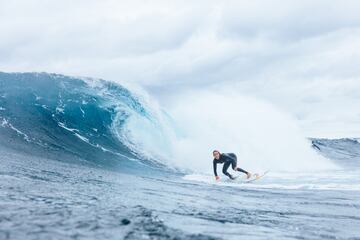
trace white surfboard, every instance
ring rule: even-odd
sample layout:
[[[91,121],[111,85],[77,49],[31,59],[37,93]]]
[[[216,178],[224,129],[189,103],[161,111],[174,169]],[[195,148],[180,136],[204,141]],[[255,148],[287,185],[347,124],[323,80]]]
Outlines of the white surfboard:
[[[252,174],[251,178],[246,180],[245,182],[248,183],[250,183],[258,180],[265,176],[269,171],[265,171],[264,173],[260,174],[257,173],[253,174]]]

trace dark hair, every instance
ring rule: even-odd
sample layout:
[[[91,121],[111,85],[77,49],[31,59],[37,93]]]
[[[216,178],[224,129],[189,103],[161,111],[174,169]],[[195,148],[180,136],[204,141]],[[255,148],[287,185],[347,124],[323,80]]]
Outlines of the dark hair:
[[[216,150],[213,150],[213,155],[216,151],[217,152],[220,154],[220,151]]]

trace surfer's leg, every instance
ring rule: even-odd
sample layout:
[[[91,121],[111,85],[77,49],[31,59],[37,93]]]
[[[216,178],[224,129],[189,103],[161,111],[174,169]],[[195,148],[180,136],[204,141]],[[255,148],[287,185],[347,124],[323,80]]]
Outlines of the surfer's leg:
[[[238,171],[246,174],[247,176],[247,178],[250,178],[251,177],[251,173],[250,173],[239,167],[237,167],[237,161],[235,158],[232,162],[232,167],[234,171]]]
[[[236,171],[242,172],[246,174],[249,173],[244,170],[238,167],[237,166],[237,161],[235,158],[231,163],[233,170]]]
[[[237,159],[235,159],[237,158],[233,159],[231,163],[232,167],[232,168],[235,172],[237,168]]]
[[[252,175],[252,174],[246,171],[241,168],[237,167],[237,169],[236,167],[237,171],[245,173],[247,175],[247,179],[249,179]]]
[[[236,170],[237,171],[247,174],[248,174],[248,172],[239,167],[237,167]]]
[[[229,167],[231,163],[229,162],[225,162],[223,166],[222,173],[223,171],[223,174],[227,176],[231,179],[233,179],[232,175],[227,172],[227,170]]]

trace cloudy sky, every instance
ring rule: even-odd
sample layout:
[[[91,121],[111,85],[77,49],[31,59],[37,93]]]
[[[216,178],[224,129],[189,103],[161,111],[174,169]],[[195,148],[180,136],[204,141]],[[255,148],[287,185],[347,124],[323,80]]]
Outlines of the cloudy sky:
[[[230,89],[240,95],[252,97],[270,103],[295,118],[308,136],[338,137],[360,137],[360,1],[284,1],[150,1],[80,0],[76,1],[28,0],[0,1],[0,71],[46,71],[78,76],[97,77],[113,81],[134,83],[143,87],[166,108],[176,103],[188,93],[204,90],[226,92]]]

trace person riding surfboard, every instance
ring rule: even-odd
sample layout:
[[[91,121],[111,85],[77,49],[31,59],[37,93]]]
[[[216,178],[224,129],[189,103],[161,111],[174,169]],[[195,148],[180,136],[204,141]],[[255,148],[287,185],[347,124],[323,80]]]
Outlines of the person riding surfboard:
[[[213,158],[214,156],[213,163],[213,169],[216,181],[217,180],[221,179],[220,178],[217,173],[217,164],[224,164],[223,166],[222,173],[227,176],[233,180],[236,178],[229,173],[227,171],[231,164],[233,170],[236,171],[242,172],[246,174],[248,179],[250,178],[252,174],[251,173],[246,171],[239,167],[237,167],[237,156],[233,153],[221,153],[217,150],[213,150]]]

